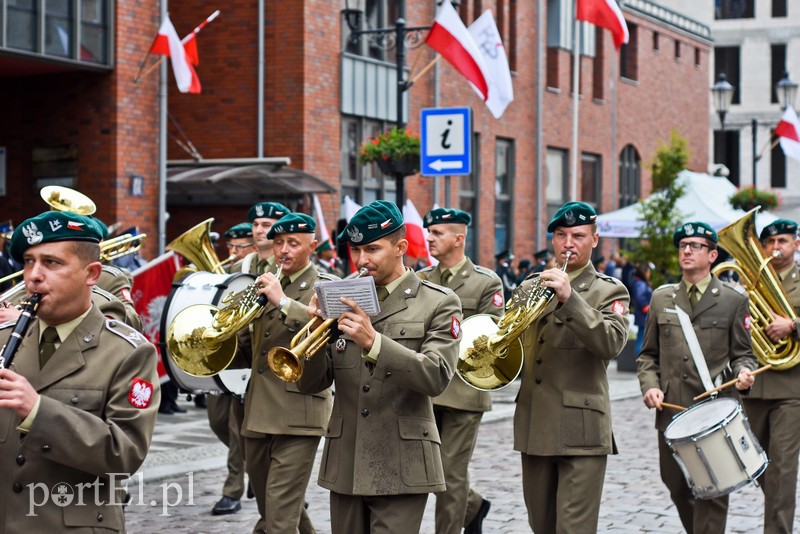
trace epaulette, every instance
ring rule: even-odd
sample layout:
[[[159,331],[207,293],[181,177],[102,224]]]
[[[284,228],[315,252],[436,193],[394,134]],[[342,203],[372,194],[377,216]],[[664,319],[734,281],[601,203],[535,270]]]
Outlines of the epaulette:
[[[110,265],[102,265],[102,270],[109,273],[110,274],[115,277],[121,276],[125,276],[122,270],[117,267]]]
[[[95,285],[92,288],[92,293],[96,294],[104,298],[109,301],[115,301],[119,300],[115,295]]]
[[[598,272],[598,278],[612,283],[616,285],[619,284],[621,285],[622,283],[620,280],[612,276],[608,275],[607,274]]]
[[[441,292],[447,294],[454,293],[452,289],[435,284],[427,280],[421,280],[421,284]]]
[[[737,284],[732,284],[726,281],[722,281],[724,287],[726,287],[732,290],[741,295],[749,296],[748,295],[746,288],[741,285]]]
[[[329,281],[336,281],[340,280],[340,278],[327,272],[320,269],[317,270],[318,274],[318,277],[324,280]]]
[[[479,265],[473,264],[474,270],[479,273],[493,278],[496,277],[500,278],[499,277],[493,270]]]
[[[666,283],[661,285],[654,289],[654,293],[656,291],[668,290],[677,291],[679,288],[679,284],[670,283]]]
[[[127,341],[135,348],[148,341],[143,334],[119,320],[113,319],[106,319],[105,325],[108,330],[121,337]]]
[[[428,266],[417,271],[418,275],[420,273],[427,273],[433,271],[433,269],[436,267],[432,266]]]

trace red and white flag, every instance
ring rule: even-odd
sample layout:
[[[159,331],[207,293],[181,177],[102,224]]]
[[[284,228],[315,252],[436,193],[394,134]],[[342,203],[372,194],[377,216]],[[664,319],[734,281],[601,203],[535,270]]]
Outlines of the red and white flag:
[[[449,1],[444,1],[441,5],[425,42],[436,51],[470,82],[485,102],[489,97],[490,78],[488,68],[483,58],[481,51]]]
[[[150,49],[151,53],[163,55],[170,57],[173,71],[179,91],[183,93],[200,93],[201,89],[200,82],[181,41],[171,21],[167,15],[160,27],[157,35]],[[196,47],[195,43],[193,55],[197,61]],[[190,34],[193,42],[194,33]]]
[[[487,66],[489,77],[489,89],[488,98],[485,103],[487,107],[495,118],[499,119],[513,98],[512,80],[508,61],[501,37],[492,14],[491,10],[487,10],[471,24],[468,30],[476,43]]]
[[[315,215],[317,222],[317,228],[319,236],[319,243],[323,243],[325,241],[329,241],[332,245],[331,235],[325,223],[324,216],[318,196],[313,193],[313,200]]]
[[[411,200],[407,199],[403,207],[402,212],[406,228],[406,239],[409,243],[406,255],[413,258],[427,262],[427,265],[435,265],[434,260],[430,255],[427,242],[428,232],[424,227],[422,218]]]
[[[607,29],[612,32],[614,44],[617,49],[629,41],[629,32],[623,15],[616,1],[617,0],[577,0],[577,11],[576,16],[578,20],[585,21],[600,27]]]
[[[143,335],[159,349],[161,319],[167,299],[171,291],[173,279],[180,266],[179,257],[172,252],[168,252],[132,272],[133,279],[132,294],[135,309],[142,319],[143,327]],[[159,359],[158,366],[158,374],[162,383],[169,380],[163,362]]]
[[[787,106],[781,120],[774,131],[775,135],[779,137],[781,147],[787,157],[800,161],[800,123],[797,115],[792,106]]]

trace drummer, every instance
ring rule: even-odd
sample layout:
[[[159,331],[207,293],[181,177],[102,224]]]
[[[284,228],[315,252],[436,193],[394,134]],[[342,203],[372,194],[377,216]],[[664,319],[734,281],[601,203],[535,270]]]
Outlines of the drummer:
[[[722,374],[729,365],[738,381],[736,389],[742,391],[751,388],[755,378],[751,373],[757,366],[750,344],[748,298],[710,274],[711,266],[717,256],[718,235],[708,224],[701,222],[686,222],[673,233],[673,242],[677,249],[682,278],[679,283],[664,285],[654,290],[646,323],[642,349],[638,357],[638,375],[644,402],[650,408],[657,408],[656,419],[661,477],[668,489],[687,533],[724,533],[728,506],[728,495],[706,500],[695,499],[680,468],[664,440],[664,431],[676,411],[665,406],[661,402],[690,407],[694,397],[713,387],[701,378],[678,316],[681,310],[687,315],[696,335],[700,350],[697,356],[702,367],[706,367],[711,380],[718,385],[723,379]],[[737,394],[728,389],[724,394]]]

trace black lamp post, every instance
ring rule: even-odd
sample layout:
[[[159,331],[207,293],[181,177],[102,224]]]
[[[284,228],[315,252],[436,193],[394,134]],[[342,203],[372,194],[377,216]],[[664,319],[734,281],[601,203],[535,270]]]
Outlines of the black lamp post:
[[[406,26],[405,15],[405,0],[397,0],[398,16],[394,27],[374,29],[361,29],[362,11],[358,9],[352,9],[348,7],[341,11],[350,32],[349,41],[353,44],[358,44],[363,36],[368,36],[370,43],[385,49],[395,48],[397,86],[396,103],[397,109],[396,124],[398,129],[405,128],[404,112],[404,93],[411,87],[411,83],[404,79],[406,49],[422,42],[420,36],[421,32],[429,30],[431,26],[410,27]],[[404,203],[404,180],[406,175],[398,172],[394,174],[396,181],[396,191],[398,204],[401,209]]]
[[[727,81],[725,73],[720,73],[718,80],[711,88],[714,109],[719,116],[721,126],[722,158],[723,162],[727,167],[727,157],[725,129],[725,118],[732,102],[734,87]]]
[[[776,91],[779,104],[782,110],[784,110],[790,106],[794,107],[794,103],[796,99],[798,88],[798,84],[792,81],[789,77],[788,71],[784,71],[783,78],[776,83]]]

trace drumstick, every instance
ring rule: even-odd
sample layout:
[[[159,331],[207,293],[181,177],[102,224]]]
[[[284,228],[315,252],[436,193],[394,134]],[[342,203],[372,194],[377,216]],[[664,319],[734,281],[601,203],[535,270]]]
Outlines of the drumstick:
[[[660,407],[664,407],[674,409],[680,411],[684,411],[688,408],[678,405],[664,402],[660,402]]]
[[[711,390],[705,392],[693,398],[694,401],[696,401],[706,397],[721,390],[734,385],[738,382],[738,376],[737,378],[729,381]],[[752,375],[756,375],[767,370],[773,367],[769,364],[756,370],[751,373]]]

